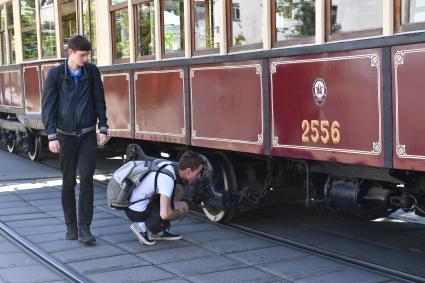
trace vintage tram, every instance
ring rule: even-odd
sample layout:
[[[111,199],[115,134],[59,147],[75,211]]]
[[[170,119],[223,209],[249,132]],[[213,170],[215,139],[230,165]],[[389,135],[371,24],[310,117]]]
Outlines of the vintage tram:
[[[421,71],[425,65],[425,2],[416,0],[38,0],[0,0],[0,118],[1,142],[10,152],[25,151],[33,161],[39,158],[44,139],[40,105],[43,84],[49,70],[65,58],[68,38],[76,33],[84,34],[94,44],[90,59],[100,67],[105,91],[111,148],[122,149],[129,143],[140,143],[148,153],[176,156],[188,146],[202,152],[208,159],[214,174],[202,201],[205,214],[214,222],[229,219],[235,211],[255,207],[268,200],[284,199],[296,190],[309,206],[326,207],[353,216],[372,219],[384,216],[399,208],[425,215],[425,144],[421,140],[425,135],[425,127],[422,123],[425,82]]]

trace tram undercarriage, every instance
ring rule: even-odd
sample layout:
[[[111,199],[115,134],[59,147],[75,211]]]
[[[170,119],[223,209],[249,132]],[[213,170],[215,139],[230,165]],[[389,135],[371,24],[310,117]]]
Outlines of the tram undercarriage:
[[[397,171],[380,168],[368,168],[355,166],[312,161],[267,158],[225,153],[220,151],[204,151],[196,149],[201,152],[207,161],[207,165],[202,177],[198,182],[191,186],[186,186],[185,198],[195,205],[200,207],[204,213],[211,221],[218,222],[230,221],[235,214],[274,203],[297,201],[316,209],[327,209],[346,216],[370,220],[387,216],[398,209],[413,211],[420,216],[425,216],[425,176],[417,172]],[[17,118],[10,116],[0,118],[0,144],[12,153],[21,152],[26,152],[31,160],[38,160],[43,145],[41,135],[35,135],[21,124]],[[159,145],[146,144],[150,154],[158,156],[161,149]],[[131,159],[131,145],[126,151],[127,159]],[[172,155],[176,157],[183,150],[179,147]]]
[[[16,116],[10,114],[8,115],[0,116],[0,146],[6,147],[8,151],[12,153],[21,152],[26,153],[31,160],[35,161],[39,160],[41,154],[42,146],[42,137],[38,131],[32,128],[26,127],[24,125]]]
[[[241,162],[238,158],[230,158],[222,152],[203,154],[208,159],[211,172],[193,187],[189,191],[190,198],[196,203],[200,205],[208,218],[213,221],[229,221],[235,213],[244,211],[275,202],[286,202],[292,200],[304,201],[306,206],[310,206],[317,209],[327,209],[351,217],[368,220],[376,219],[387,216],[399,209],[406,211],[413,211],[420,216],[425,216],[425,176],[418,173],[372,168],[361,168],[354,166],[349,168],[339,165],[345,173],[350,170],[353,174],[343,177],[332,170],[326,172],[326,168],[329,164],[317,163],[312,165],[306,161],[292,160],[258,160]],[[314,171],[321,164],[321,172]],[[409,183],[404,181],[403,176],[407,180],[414,180]],[[372,177],[373,174],[374,179],[366,179],[361,177]],[[258,169],[262,166],[268,170]]]

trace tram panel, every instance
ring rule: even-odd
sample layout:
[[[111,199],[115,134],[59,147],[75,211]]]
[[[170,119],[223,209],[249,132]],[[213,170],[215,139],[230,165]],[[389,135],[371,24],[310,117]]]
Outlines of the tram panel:
[[[263,90],[262,69],[261,61],[246,61],[248,62],[229,63],[214,65],[207,65],[191,66],[190,71],[191,107],[192,145],[220,149],[260,154],[264,152]]]
[[[40,76],[39,65],[23,65],[24,86],[25,106],[25,110],[26,114],[41,114],[41,93]]]
[[[271,88],[271,141],[272,155],[296,158],[338,162],[371,166],[383,166],[384,159],[383,148],[383,109],[382,60],[381,50],[377,49],[324,54],[271,60],[270,64]]]
[[[12,68],[1,68],[0,71],[1,90],[2,96],[0,108],[3,110],[0,112],[13,113],[22,113],[24,109],[23,108],[23,98],[21,86],[21,72],[20,65]]]
[[[425,81],[423,77],[423,67],[425,64],[425,44],[417,44],[413,45],[392,47],[392,74],[393,78],[392,82],[393,106],[393,160],[394,168],[425,171],[425,146],[421,137],[425,137],[425,129],[423,122],[425,119],[425,113],[424,109],[425,99],[423,93],[425,86]]]
[[[182,68],[159,68],[155,69],[136,69],[134,73],[135,120],[135,138],[152,141],[170,142],[180,144],[186,144],[187,138],[186,115],[188,110],[185,101],[185,87],[184,80],[186,74]]]
[[[132,138],[131,119],[130,80],[130,74],[127,72],[105,72],[101,74],[104,89],[107,113],[109,130],[108,128],[108,134],[113,137]]]

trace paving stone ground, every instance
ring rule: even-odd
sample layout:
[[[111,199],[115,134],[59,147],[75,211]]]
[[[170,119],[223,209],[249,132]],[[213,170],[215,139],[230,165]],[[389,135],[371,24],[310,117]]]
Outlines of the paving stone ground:
[[[0,282],[27,282],[31,283],[36,282],[69,282],[62,276],[49,268],[44,264],[33,257],[1,235],[0,236]]]
[[[272,282],[390,282],[389,278],[364,270],[309,254],[280,244],[223,227],[189,216],[182,221],[172,224],[171,232],[183,234],[183,239],[179,241],[162,241],[153,246],[141,245],[130,231],[130,223],[123,212],[110,210],[107,206],[105,188],[99,185],[95,185],[95,204],[92,231],[97,237],[97,245],[87,246],[75,241],[65,240],[65,229],[60,201],[60,181],[53,169],[7,153],[0,150],[0,169],[11,166],[5,174],[0,174],[0,220],[54,258],[87,278],[87,282]],[[0,237],[0,282],[48,282],[61,280],[26,257],[8,242]],[[11,174],[21,167],[25,163],[25,169],[34,173],[25,176],[53,176],[49,179],[39,178],[20,180],[17,173]]]

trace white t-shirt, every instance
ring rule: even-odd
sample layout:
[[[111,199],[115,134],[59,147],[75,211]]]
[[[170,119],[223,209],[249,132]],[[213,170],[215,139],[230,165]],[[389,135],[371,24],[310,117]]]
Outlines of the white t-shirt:
[[[147,200],[140,201],[128,207],[135,211],[141,212],[145,211],[150,199],[154,195],[155,189],[155,177],[157,172],[151,172],[146,176],[145,176],[138,186],[134,188],[129,202],[139,201],[137,200],[148,198]],[[164,195],[171,198],[173,192],[174,186],[174,180],[168,175],[164,173],[159,173],[157,180],[157,192],[162,195]],[[166,169],[172,173],[175,179],[175,173],[172,165],[170,163],[169,165],[160,170]],[[167,164],[167,160],[158,164],[158,167]]]

